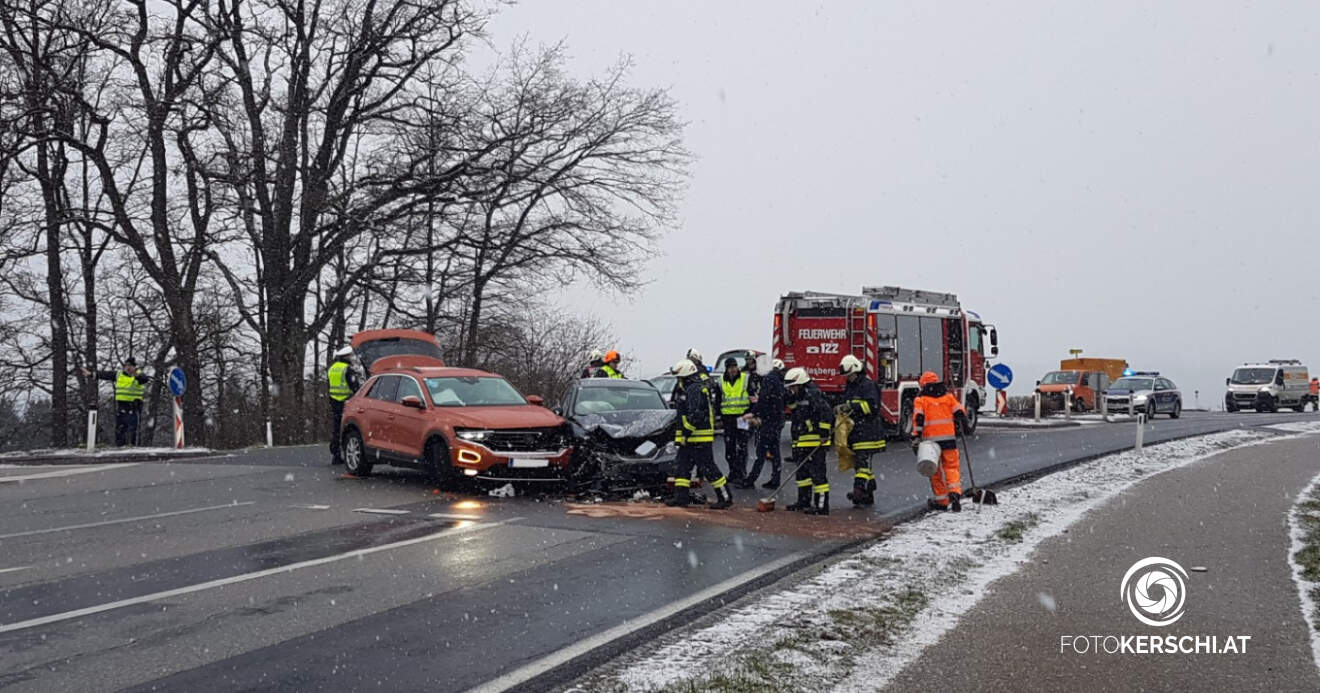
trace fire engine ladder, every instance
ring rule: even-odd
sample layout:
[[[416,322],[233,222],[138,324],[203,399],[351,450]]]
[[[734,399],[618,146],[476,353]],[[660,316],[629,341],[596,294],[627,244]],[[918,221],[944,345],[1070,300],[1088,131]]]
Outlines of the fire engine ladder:
[[[853,309],[849,311],[848,325],[851,353],[865,363],[867,350],[866,333],[866,314],[864,310],[858,309]]]

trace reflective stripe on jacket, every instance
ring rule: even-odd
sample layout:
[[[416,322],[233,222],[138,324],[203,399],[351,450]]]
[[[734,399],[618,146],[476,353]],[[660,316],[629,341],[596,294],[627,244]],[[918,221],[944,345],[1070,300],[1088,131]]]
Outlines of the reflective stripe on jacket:
[[[713,407],[704,384],[695,380],[682,388],[683,395],[679,408],[681,424],[675,434],[675,442],[682,444],[714,443],[714,416]]]
[[[722,415],[731,416],[745,414],[750,406],[750,398],[747,387],[748,383],[747,373],[740,373],[739,378],[732,383],[721,378],[722,399],[720,408]]]
[[[332,400],[340,402],[347,400],[353,393],[348,383],[348,374],[349,364],[343,361],[337,361],[328,368],[329,391],[329,395]]]
[[[145,390],[145,385],[138,381],[137,376],[124,373],[123,371],[119,371],[116,375],[115,382],[115,400],[125,402],[136,402],[142,400]]]
[[[833,411],[818,388],[814,383],[808,383],[802,397],[789,405],[792,411],[792,419],[790,431],[793,448],[817,448],[830,445],[832,441]]]

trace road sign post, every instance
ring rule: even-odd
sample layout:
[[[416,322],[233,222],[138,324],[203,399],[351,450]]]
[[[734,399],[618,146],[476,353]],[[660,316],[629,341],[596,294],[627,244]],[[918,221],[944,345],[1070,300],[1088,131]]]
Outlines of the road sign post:
[[[182,397],[187,388],[187,379],[185,374],[179,367],[173,367],[170,371],[168,377],[168,385],[173,395],[174,430],[175,434],[174,439],[175,447],[182,449],[185,445],[185,435],[183,419]]]

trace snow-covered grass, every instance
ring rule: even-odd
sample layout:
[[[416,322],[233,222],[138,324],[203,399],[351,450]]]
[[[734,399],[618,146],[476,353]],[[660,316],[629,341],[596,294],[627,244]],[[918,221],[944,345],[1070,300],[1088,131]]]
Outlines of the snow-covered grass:
[[[98,448],[90,452],[83,448],[49,449],[41,449],[0,453],[0,460],[11,458],[47,457],[54,458],[91,458],[116,457],[130,455],[149,455],[156,456],[191,455],[204,454],[212,452],[209,448],[201,447],[187,447],[183,448],[165,447],[125,447],[121,448]]]
[[[622,691],[879,690],[957,623],[958,617],[976,604],[992,582],[1017,570],[1043,540],[1063,532],[1084,515],[1140,481],[1227,450],[1279,437],[1271,432],[1236,430],[1166,443],[1091,461],[999,493],[1002,504],[977,510],[969,501],[963,513],[929,514],[895,528],[882,539],[830,563],[791,585],[757,594],[664,637],[649,648],[620,658],[584,679],[580,689]],[[1042,593],[1041,605],[1052,609],[1053,597]],[[1295,432],[1319,432],[1319,421]]]
[[[1289,557],[1302,608],[1304,622],[1308,627],[1315,666],[1320,667],[1320,475],[1316,475],[1300,494],[1289,518],[1291,545]]]

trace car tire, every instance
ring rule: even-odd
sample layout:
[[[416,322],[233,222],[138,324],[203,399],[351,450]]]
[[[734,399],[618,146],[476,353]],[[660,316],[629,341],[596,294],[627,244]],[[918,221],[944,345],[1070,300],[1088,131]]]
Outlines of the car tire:
[[[1176,419],[1180,418],[1181,414],[1182,407],[1180,399],[1175,401],[1175,407],[1170,414],[1170,419]]]
[[[1302,413],[1305,411],[1306,407],[1305,403],[1292,407],[1293,412]]]
[[[1074,398],[1073,407],[1074,412],[1079,413],[1085,413],[1089,410],[1083,397],[1078,396]]]
[[[373,465],[367,458],[367,452],[360,433],[355,427],[351,427],[344,432],[341,445],[346,471],[353,476],[369,476],[372,472]]]
[[[1157,409],[1154,401],[1148,401],[1146,408],[1146,420],[1151,421],[1156,417]]]
[[[1233,413],[1239,411],[1239,408],[1233,400],[1230,397],[1225,399],[1225,410],[1230,413]]]
[[[453,467],[446,441],[441,438],[433,437],[427,441],[424,452],[425,456],[426,471],[431,479],[438,487],[443,488],[453,484],[459,477],[458,471]]]

